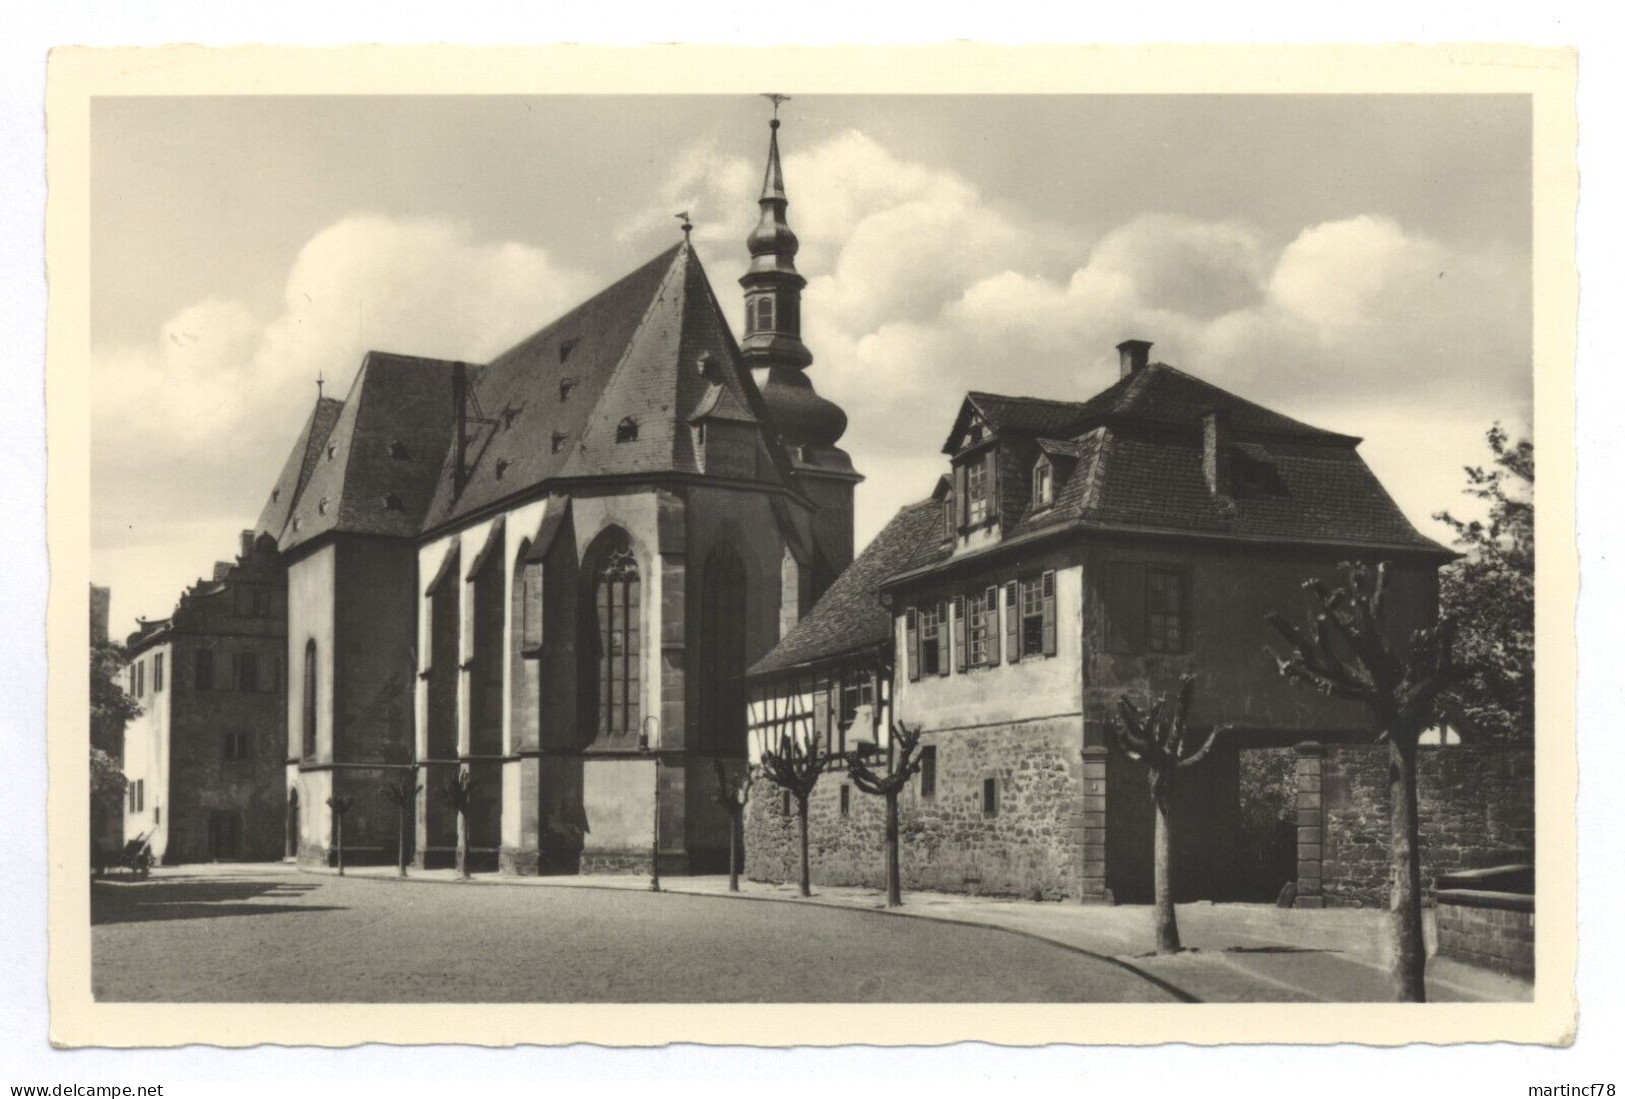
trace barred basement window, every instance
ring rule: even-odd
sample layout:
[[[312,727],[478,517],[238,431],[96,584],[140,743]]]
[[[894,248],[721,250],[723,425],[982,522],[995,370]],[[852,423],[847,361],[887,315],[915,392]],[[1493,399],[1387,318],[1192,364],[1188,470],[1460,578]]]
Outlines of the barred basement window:
[[[790,811],[791,797],[788,791],[783,791],[781,794],[780,815],[787,817],[790,815]]]
[[[983,780],[982,789],[982,812],[985,817],[992,817],[998,814],[999,803],[997,778],[989,777]]]
[[[850,785],[842,784],[840,788],[839,801],[839,807],[840,816],[844,817],[848,817],[850,813]]]
[[[937,748],[933,746],[925,746],[920,749],[920,767],[918,773],[920,782],[919,793],[923,800],[933,800],[936,795],[937,769]]]

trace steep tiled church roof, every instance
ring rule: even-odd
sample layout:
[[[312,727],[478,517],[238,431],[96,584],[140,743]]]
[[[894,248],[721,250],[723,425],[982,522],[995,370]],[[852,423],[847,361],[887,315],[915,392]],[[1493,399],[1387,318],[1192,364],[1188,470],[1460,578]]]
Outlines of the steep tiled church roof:
[[[686,242],[668,250],[482,367],[472,386],[475,403],[491,424],[472,426],[462,491],[456,491],[456,454],[447,452],[424,527],[429,530],[530,490],[549,479],[698,471],[687,421],[717,383],[727,388],[734,402],[767,428],[770,420],[696,256]],[[762,478],[788,484],[792,474],[772,429],[760,432]],[[708,377],[701,372],[702,357],[709,357]]]
[[[408,537],[417,535],[453,432],[453,363],[374,351],[367,354],[334,425],[317,452],[313,468],[278,538],[284,552],[326,533],[353,533]]]
[[[280,537],[300,493],[307,483],[329,435],[343,408],[343,402],[332,398],[319,397],[286,462],[262,510],[255,528],[257,533]]]
[[[941,505],[932,498],[903,507],[848,568],[844,570],[807,615],[784,638],[749,671],[751,675],[767,674],[826,660],[884,643],[891,637],[892,623],[890,612],[879,603],[878,592],[881,582],[912,560],[921,542],[936,543],[942,528]]]

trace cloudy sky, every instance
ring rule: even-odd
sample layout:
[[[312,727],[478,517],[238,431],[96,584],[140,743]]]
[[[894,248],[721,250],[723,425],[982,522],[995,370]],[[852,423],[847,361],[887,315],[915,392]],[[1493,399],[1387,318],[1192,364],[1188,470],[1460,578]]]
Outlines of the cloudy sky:
[[[1495,419],[1524,430],[1530,411],[1530,120],[1523,97],[1285,96],[804,97],[784,105],[783,146],[792,225],[802,241],[805,339],[817,358],[810,377],[852,417],[844,444],[869,480],[858,491],[859,545],[900,505],[929,491],[957,400],[970,388],[1081,400],[1116,379],[1114,344],[1129,336],[1155,341],[1154,357],[1307,421],[1366,438],[1361,451],[1419,527],[1439,538],[1433,510],[1463,507],[1461,466],[1484,461],[1483,432]],[[765,154],[767,104],[751,97],[269,97],[218,99],[98,99],[92,113],[93,579],[114,588],[114,631],[169,613],[182,587],[234,552],[236,531],[251,525],[316,393],[317,374],[341,397],[367,348],[484,361],[676,240],[676,210],[692,212],[699,251],[722,302],[735,302]]]

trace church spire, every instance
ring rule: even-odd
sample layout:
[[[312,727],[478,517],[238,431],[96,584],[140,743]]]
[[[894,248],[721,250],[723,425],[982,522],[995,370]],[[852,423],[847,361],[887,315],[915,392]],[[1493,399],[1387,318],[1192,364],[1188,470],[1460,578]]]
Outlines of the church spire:
[[[848,418],[838,406],[817,395],[804,372],[814,358],[801,339],[800,295],[807,282],[794,267],[799,243],[787,220],[787,197],[780,154],[778,106],[789,97],[769,94],[774,106],[758,222],[746,241],[752,262],[740,282],[744,290],[746,317],[741,351],[748,367],[769,372],[762,392],[784,440],[794,449],[833,448],[845,430]]]

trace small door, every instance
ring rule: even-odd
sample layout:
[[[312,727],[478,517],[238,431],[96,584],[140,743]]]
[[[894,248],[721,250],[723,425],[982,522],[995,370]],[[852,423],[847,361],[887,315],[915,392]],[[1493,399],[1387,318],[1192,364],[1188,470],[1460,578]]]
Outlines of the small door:
[[[217,861],[241,859],[242,826],[240,814],[235,811],[221,811],[217,810],[210,813],[208,841],[210,858]]]

